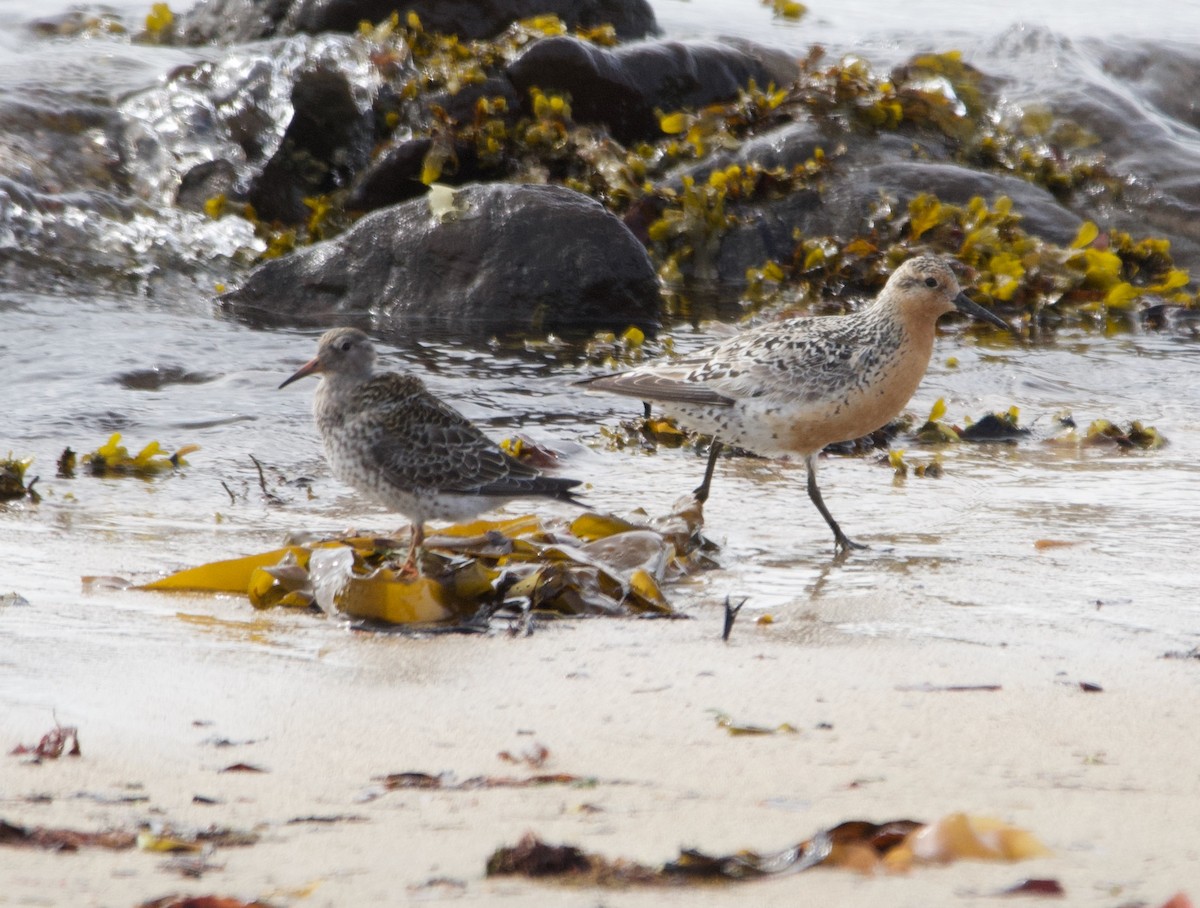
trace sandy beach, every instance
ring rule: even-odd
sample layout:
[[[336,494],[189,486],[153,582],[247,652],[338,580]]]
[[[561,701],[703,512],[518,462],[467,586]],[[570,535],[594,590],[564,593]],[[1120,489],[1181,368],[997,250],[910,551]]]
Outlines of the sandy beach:
[[[1007,646],[960,639],[863,639],[837,631],[838,608],[796,609],[771,623],[739,622],[728,645],[720,641],[720,608],[699,607],[683,621],[596,620],[540,625],[530,638],[365,636],[313,615],[255,615],[226,597],[123,595],[143,600],[91,640],[95,664],[85,687],[71,680],[81,673],[34,645],[5,654],[6,668],[37,673],[45,704],[57,704],[61,722],[77,716],[83,756],[35,764],[5,756],[2,817],[10,823],[97,831],[160,824],[179,830],[222,826],[260,836],[252,846],[214,848],[202,879],[185,879],[161,853],[88,849],[72,854],[5,848],[0,903],[15,905],[132,905],[173,893],[213,894],[285,905],[399,904],[420,901],[581,905],[724,904],[751,898],[763,904],[988,905],[997,892],[1025,878],[1056,878],[1072,904],[1156,905],[1195,883],[1200,837],[1195,824],[1194,661],[1164,658],[1129,632],[1119,647],[1093,648],[1086,635],[1020,636]],[[530,830],[545,840],[653,865],[690,846],[709,852],[781,849],[848,818],[932,820],[955,811],[997,817],[1034,833],[1053,854],[1017,864],[965,861],[894,876],[821,869],[775,880],[693,888],[596,890],[483,875],[488,855]],[[462,791],[382,790],[381,776],[408,771],[517,778],[548,771],[595,778],[592,785]],[[43,710],[24,705],[0,717],[4,747],[39,736],[52,722]],[[719,712],[740,723],[794,726],[796,733],[733,737],[715,721]],[[550,753],[538,769],[506,761],[541,745]],[[84,621],[110,593],[80,599],[77,618]],[[205,638],[200,646],[180,647],[176,625]],[[7,608],[6,622],[35,619],[20,606]],[[240,762],[265,772],[220,772]]]

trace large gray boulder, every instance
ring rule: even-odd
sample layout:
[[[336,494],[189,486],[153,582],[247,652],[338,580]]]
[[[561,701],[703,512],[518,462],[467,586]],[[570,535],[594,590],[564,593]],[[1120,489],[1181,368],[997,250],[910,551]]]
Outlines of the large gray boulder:
[[[466,337],[621,330],[633,324],[650,331],[658,325],[660,297],[656,273],[643,247],[621,221],[592,199],[565,187],[546,185],[474,184],[456,189],[451,209],[436,212],[425,197],[371,213],[341,236],[260,265],[238,289],[222,295],[219,305],[236,316],[258,324],[328,325],[350,321],[369,324],[376,333],[410,334],[425,327]]]

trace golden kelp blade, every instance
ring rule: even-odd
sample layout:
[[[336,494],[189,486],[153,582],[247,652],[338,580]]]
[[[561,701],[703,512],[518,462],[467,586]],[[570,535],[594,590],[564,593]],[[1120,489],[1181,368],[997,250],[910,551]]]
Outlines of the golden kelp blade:
[[[489,532],[498,532],[510,537],[524,535],[538,531],[541,525],[538,517],[534,515],[523,515],[512,519],[495,521],[489,520],[478,520],[429,530],[428,535],[433,536],[470,537],[481,536]]]
[[[244,593],[250,588],[251,579],[256,569],[274,566],[290,552],[300,565],[306,565],[310,554],[308,549],[297,545],[241,558],[214,562],[178,572],[156,581],[143,585],[140,589],[154,591],[169,590]]]
[[[961,859],[974,859],[1008,861],[1018,861],[1050,854],[1049,850],[1031,833],[993,818],[954,813],[912,831],[902,843],[886,855],[885,862],[890,869],[907,869],[914,863],[945,863]]]
[[[583,541],[591,541],[621,533],[637,528],[634,524],[613,515],[597,513],[588,511],[576,518],[570,526],[571,533]]]
[[[275,607],[307,608],[312,605],[314,600],[309,583],[307,570],[299,565],[296,561],[286,556],[276,567],[257,568],[253,571],[246,591],[251,604],[255,609],[265,609]],[[283,566],[286,572],[281,578],[279,568]],[[289,560],[291,564],[283,565]]]
[[[637,610],[651,610],[664,614],[670,614],[672,610],[654,577],[646,569],[638,568],[632,574],[630,578],[630,592],[637,600]]]
[[[168,835],[157,835],[145,830],[138,833],[137,840],[137,847],[143,851],[158,852],[194,852],[201,851],[203,846],[196,842],[191,842]]]
[[[445,591],[441,584],[429,578],[421,577],[411,580],[397,580],[392,571],[383,571],[370,579],[352,578],[337,596],[337,604],[343,612],[354,617],[372,619],[393,623],[435,622],[453,618],[453,613],[447,605]]]

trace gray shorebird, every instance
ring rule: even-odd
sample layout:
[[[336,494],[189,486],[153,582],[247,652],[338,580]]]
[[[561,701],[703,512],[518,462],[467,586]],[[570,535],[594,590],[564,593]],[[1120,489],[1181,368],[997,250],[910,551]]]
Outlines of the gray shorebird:
[[[538,470],[508,455],[464,416],[432,395],[418,377],[392,372],[374,373],[376,352],[368,336],[356,328],[332,328],[320,338],[317,355],[279,385],[279,389],[313,373],[323,377],[314,397],[313,411],[329,464],[337,477],[363,494],[408,517],[412,523],[412,541],[405,567],[411,570],[424,539],[424,524],[429,519],[464,520],[515,497],[545,497],[577,503],[571,491],[580,481],[542,475]]]
[[[588,388],[630,396],[652,403],[687,428],[714,436],[703,481],[694,494],[701,503],[706,502],[719,449],[723,443],[769,457],[803,456],[807,466],[807,494],[834,533],[836,551],[863,547],[845,535],[826,507],[817,483],[818,455],[827,444],[863,437],[884,425],[904,408],[925,374],[932,352],[937,318],[956,309],[1010,331],[1006,322],[966,297],[949,265],[937,257],[922,256],[905,261],[891,276],[873,304],[853,314],[838,317],[798,318],[758,326],[696,353],[670,361],[648,364],[623,373],[587,380]]]

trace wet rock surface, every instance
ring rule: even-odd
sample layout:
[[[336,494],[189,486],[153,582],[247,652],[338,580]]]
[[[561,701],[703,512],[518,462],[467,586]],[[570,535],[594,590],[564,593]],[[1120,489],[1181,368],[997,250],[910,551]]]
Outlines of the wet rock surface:
[[[608,24],[613,26],[619,39],[626,40],[645,37],[658,31],[655,18],[646,0],[522,0],[408,0],[400,4],[395,0],[298,0],[289,13],[287,25],[297,30],[315,33],[328,30],[353,31],[361,21],[378,22],[396,12],[414,11],[427,29],[468,39],[489,39],[517,20],[539,15],[556,15],[570,28],[592,28]]]
[[[733,100],[752,81],[762,87],[791,84],[799,74],[796,64],[784,53],[749,42],[667,41],[637,43],[609,50],[564,35],[537,42],[507,68],[506,74],[521,96],[527,98],[532,88],[569,95],[576,121],[603,125],[622,144],[660,138],[659,113]]]
[[[1171,238],[1175,260],[1193,269],[1200,269],[1200,185],[1194,177],[1200,164],[1200,152],[1188,135],[1200,125],[1194,93],[1179,88],[1200,81],[1200,51],[1181,42],[1099,41],[1073,43],[1042,28],[1003,34],[989,51],[986,63],[1007,76],[1005,89],[1012,101],[1081,134],[1119,178],[1108,191],[1097,187],[1071,200],[1073,209],[1095,221],[1137,234],[1159,234]],[[1026,84],[1030,73],[1038,73],[1037,87]]]
[[[809,236],[851,237],[864,234],[885,198],[892,209],[901,210],[926,193],[950,204],[965,205],[976,195],[991,200],[1007,196],[1021,214],[1023,227],[1032,234],[1057,245],[1070,245],[1084,219],[1067,208],[1049,190],[1010,174],[981,172],[953,162],[945,151],[919,137],[882,135],[867,143],[851,132],[807,121],[781,127],[745,143],[733,153],[716,153],[699,165],[681,168],[670,183],[678,189],[683,176],[704,184],[713,174],[730,167],[791,171],[802,166],[823,148],[845,148],[818,187],[806,187],[784,194],[728,203],[736,220],[722,233],[715,257],[692,259],[698,277],[734,284],[742,282],[749,264],[771,260],[785,260],[794,253],[796,232]],[[913,159],[913,148],[920,142],[921,159]],[[645,214],[636,211],[630,221]]]
[[[586,196],[561,187],[490,184],[460,187],[454,194],[453,208],[436,214],[425,197],[370,214],[338,238],[263,264],[249,275],[242,287],[221,297],[221,308],[253,323],[323,325],[356,318],[383,336],[411,333],[425,323],[471,336],[625,329],[630,323],[649,330],[658,324],[660,298],[655,272],[643,248],[614,215]]]
[[[198,208],[219,192],[252,203],[262,218],[295,222],[309,216],[302,199],[333,190],[367,163],[374,136],[373,104],[381,83],[361,43],[333,34],[317,38],[302,36],[231,54],[219,62],[181,70],[159,87],[130,97],[121,107],[127,123],[122,139],[130,179],[137,192],[147,199]]]
[[[237,43],[277,35],[356,31],[361,22],[378,23],[397,13],[415,12],[428,30],[456,35],[465,40],[491,38],[516,21],[538,15],[556,15],[570,27],[592,28],[610,23],[623,41],[655,35],[658,27],[652,10],[646,0],[487,0],[337,0],[204,0],[186,13],[177,35],[184,44]]]

